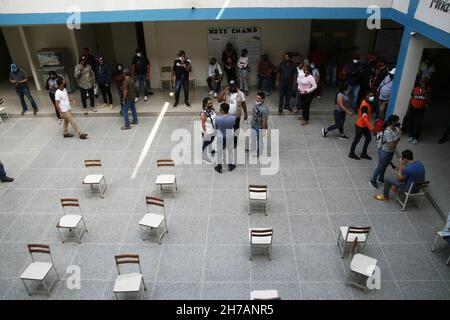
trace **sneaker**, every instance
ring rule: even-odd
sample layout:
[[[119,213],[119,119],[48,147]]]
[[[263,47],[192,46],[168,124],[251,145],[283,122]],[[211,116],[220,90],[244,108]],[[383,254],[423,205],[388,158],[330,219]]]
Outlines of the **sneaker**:
[[[407,141],[410,143],[415,139],[413,137],[409,137]]]
[[[62,123],[62,119],[58,119],[58,124],[61,124]]]
[[[207,165],[211,165],[212,163],[212,162],[206,159],[203,159],[202,162]]]
[[[138,121],[132,121],[131,124],[136,125],[138,125]]]
[[[349,139],[349,137],[343,134],[341,136],[340,134],[338,138],[341,140],[345,140]]]
[[[377,200],[382,201],[388,201],[389,199],[389,197],[385,197],[384,195],[380,194],[376,195],[373,197]]]
[[[380,188],[379,187],[379,186],[376,181],[374,181],[370,180],[369,183],[370,185],[376,189]]]
[[[144,101],[147,101],[148,100],[148,96],[144,96]]]
[[[37,114],[39,110],[38,109],[34,109],[33,111],[33,115],[36,115]]]
[[[90,107],[89,109],[94,112],[97,112],[97,109],[94,107]]]
[[[84,133],[80,134],[79,138],[85,140],[83,139],[87,139],[88,134]]]
[[[322,136],[325,137],[326,137],[328,131],[326,130],[328,129],[322,128],[321,131]]]
[[[417,145],[418,144],[418,140],[417,139],[413,139],[412,144]]]
[[[5,176],[1,178],[0,181],[3,183],[13,182],[14,180],[14,179],[7,176]]]
[[[368,156],[370,155],[365,154],[361,154],[360,158],[363,159],[372,160],[372,157]]]
[[[114,105],[113,104],[109,104],[110,111],[111,110],[115,109],[114,108]]]
[[[62,137],[66,138],[70,138],[74,136],[75,135],[67,133],[62,135],[64,136]]]
[[[361,160],[360,159],[356,154],[352,153],[350,153],[349,156],[349,158],[357,160]]]
[[[135,97],[135,102],[136,104],[139,100],[139,98],[137,97]]]
[[[209,95],[213,95],[214,91],[212,89],[209,93]]]
[[[214,98],[217,98],[217,93],[215,91],[213,95],[214,95]]]
[[[191,106],[192,105],[188,102],[185,102],[186,107],[189,107],[190,109]]]
[[[236,165],[230,164],[228,167],[230,172],[236,169]]]
[[[178,106],[178,103],[174,103],[173,106],[174,108]]]
[[[29,110],[22,110],[21,114],[22,116]]]
[[[222,166],[221,165],[217,165],[215,168],[215,171],[219,172],[217,173],[222,173]]]
[[[102,107],[100,108],[105,108],[109,105],[107,103],[103,103]]]
[[[131,126],[123,126],[122,125],[121,130],[127,130],[131,129]]]

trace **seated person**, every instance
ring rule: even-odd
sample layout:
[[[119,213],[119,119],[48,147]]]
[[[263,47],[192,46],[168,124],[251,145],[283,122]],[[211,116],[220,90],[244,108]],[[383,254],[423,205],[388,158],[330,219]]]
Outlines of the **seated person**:
[[[375,195],[375,200],[389,200],[389,193],[392,187],[393,191],[397,193],[397,190],[404,191],[408,191],[410,187],[413,182],[421,182],[425,181],[425,169],[421,161],[413,160],[413,154],[411,150],[406,150],[401,153],[401,158],[398,165],[397,170],[397,174],[396,178],[385,178],[384,185],[384,190],[383,194]],[[413,186],[412,193],[419,192]]]

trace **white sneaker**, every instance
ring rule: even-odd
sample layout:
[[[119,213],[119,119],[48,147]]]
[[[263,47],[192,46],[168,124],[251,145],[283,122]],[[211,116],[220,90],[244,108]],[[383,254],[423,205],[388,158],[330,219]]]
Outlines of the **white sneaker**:
[[[139,99],[137,96],[135,99],[135,103],[136,103],[140,100]]]
[[[148,97],[146,96],[144,96],[144,101],[147,101],[148,99]]]
[[[409,137],[407,141],[410,143],[413,142],[414,138],[410,137]]]
[[[97,109],[94,107],[90,107],[89,109],[94,112],[97,112]]]
[[[107,103],[104,103],[101,108],[105,108],[109,105]]]
[[[62,123],[62,119],[58,119],[58,123],[61,124]]]
[[[203,159],[202,162],[207,165],[211,165],[213,162],[206,160],[208,159]]]
[[[413,139],[412,144],[417,145],[418,144],[418,140],[417,139]]]
[[[214,97],[217,98],[217,94],[218,93],[214,92]]]
[[[327,131],[325,128],[322,128],[321,131],[322,136],[325,137],[326,137]]]
[[[213,95],[214,91],[212,89],[209,93],[209,95]]]
[[[114,105],[113,104],[109,104],[110,111],[111,110],[115,109],[114,108]]]

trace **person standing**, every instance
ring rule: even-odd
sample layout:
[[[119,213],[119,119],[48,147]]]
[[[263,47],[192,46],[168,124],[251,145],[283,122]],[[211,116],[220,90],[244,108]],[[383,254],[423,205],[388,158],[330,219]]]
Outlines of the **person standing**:
[[[84,109],[84,113],[86,116],[88,112],[87,109],[87,105],[86,96],[89,95],[90,103],[90,110],[97,113],[97,109],[95,107],[94,87],[95,83],[95,75],[92,67],[88,63],[88,59],[86,55],[82,55],[79,60],[79,64],[75,68],[74,76],[77,80],[78,86],[80,90],[82,104]]]
[[[297,78],[297,67],[291,59],[291,53],[285,53],[283,61],[279,64],[276,85],[279,89],[279,105],[278,103],[279,114],[282,114],[284,104],[284,109],[292,110],[290,106],[290,100],[293,95],[293,90],[296,78]]]
[[[299,78],[298,91],[300,95],[301,104],[302,112],[302,120],[301,125],[304,126],[309,123],[310,107],[312,101],[314,97],[314,92],[317,88],[317,84],[315,79],[311,72],[312,70],[310,65],[304,65],[303,70],[304,76]]]
[[[249,93],[249,91],[248,80],[250,68],[249,66],[248,53],[247,49],[243,49],[240,57],[237,64],[239,69],[240,89],[244,92],[247,97]]]
[[[355,136],[350,149],[349,158],[357,160],[363,159],[372,160],[372,159],[367,153],[368,145],[372,139],[371,134],[372,129],[373,131],[373,126],[370,121],[372,112],[372,108],[371,104],[375,99],[374,93],[370,90],[366,95],[360,106],[358,110],[358,118],[355,124]],[[364,134],[365,140],[360,158],[355,154],[355,150],[357,145],[361,139]]]
[[[28,108],[25,101],[24,96],[26,96],[30,102],[32,106],[34,116],[38,112],[38,108],[35,101],[32,96],[29,89],[27,82],[28,81],[27,76],[24,70],[20,69],[17,64],[12,63],[10,66],[9,80],[15,87],[16,94],[18,95],[22,108],[21,115],[24,115],[28,110]]]
[[[225,72],[227,76],[228,83],[229,85],[232,80],[236,81],[236,70],[237,54],[233,47],[231,43],[227,43],[225,51],[222,54],[222,61]]]
[[[123,87],[122,87],[125,76],[123,73],[123,69],[124,69],[123,65],[119,63],[119,64],[116,65],[115,78],[116,88],[119,96],[120,106],[121,106],[120,110],[120,114],[121,116],[123,115],[122,111],[123,91]]]
[[[143,89],[144,101],[148,100],[149,89],[150,85],[149,83],[150,79],[150,65],[149,60],[144,54],[143,49],[137,49],[132,61],[132,68],[131,72],[135,81],[135,91],[136,93],[135,102],[138,102],[140,93],[141,86],[143,83]]]
[[[236,120],[236,116],[228,114],[230,107],[227,102],[220,105],[221,115],[217,116],[215,122],[215,127],[217,130],[217,148],[216,146],[217,154],[215,170],[219,173],[222,173],[223,157],[223,151],[226,147],[228,156],[228,167],[229,171],[233,171],[236,167],[233,146],[233,128],[235,124]]]
[[[335,123],[327,128],[322,128],[321,132],[323,137],[326,137],[329,132],[336,129],[339,129],[339,139],[349,139],[344,133],[344,123],[347,115],[352,116],[354,115],[353,111],[350,109],[349,104],[348,89],[348,85],[343,82],[340,86],[336,95],[335,101],[336,107],[334,111],[334,117]]]
[[[267,54],[263,54],[261,58],[262,58],[257,67],[258,71],[258,92],[261,92],[263,88],[263,84],[265,83],[265,88],[266,96],[270,96],[272,84],[272,78],[273,64],[271,63]]]
[[[265,104],[265,96],[264,92],[258,92],[255,102],[252,109],[252,116],[251,125],[253,141],[252,144],[252,149],[255,153],[254,156],[259,157],[263,153],[264,147],[263,140],[262,136],[267,134],[268,124],[268,119],[269,111]]]
[[[202,103],[201,120],[201,128],[203,141],[202,146],[202,158],[203,162],[207,164],[211,164],[209,155],[205,150],[211,145],[214,140],[214,133],[216,114],[213,105],[213,100],[209,97],[204,98]],[[211,149],[211,155],[213,153]]]
[[[111,91],[111,85],[112,71],[109,65],[104,62],[104,59],[101,55],[98,59],[98,63],[96,66],[96,72],[95,72],[98,84],[104,101],[103,108],[109,106],[110,110],[113,110],[114,106],[113,105],[113,101]]]
[[[4,168],[4,166],[2,162],[0,160],[0,181],[3,183],[12,182],[15,180],[12,178],[8,177]]]
[[[74,136],[68,133],[68,124],[70,123],[73,129],[80,139],[87,139],[87,134],[81,132],[76,123],[74,119],[71,111],[71,107],[70,103],[76,103],[73,99],[69,98],[67,91],[65,87],[65,80],[62,78],[58,78],[57,81],[58,88],[55,93],[55,103],[57,108],[61,115],[64,120],[63,127],[63,138],[69,138]]]
[[[384,178],[386,170],[393,158],[396,149],[401,137],[399,117],[396,115],[391,115],[388,119],[386,123],[386,127],[383,132],[381,140],[381,146],[378,150],[378,164],[373,173],[370,183],[374,188],[378,189],[378,185],[377,180],[378,178],[378,182],[384,183]]]
[[[417,144],[422,130],[425,111],[426,106],[430,103],[430,93],[431,89],[427,85],[426,80],[422,79],[419,86],[415,87],[413,90],[408,112],[409,136],[408,142],[412,143],[416,145]]]
[[[126,130],[131,129],[130,123],[129,121],[128,110],[131,109],[133,118],[131,124],[138,125],[138,120],[137,113],[135,105],[135,85],[134,80],[132,77],[132,72],[126,67],[123,72],[125,77],[122,86],[123,90],[122,93],[123,99],[122,104],[123,106],[122,111],[125,123],[125,125],[121,127],[122,130]]]
[[[311,73],[315,80],[317,85],[317,89],[314,92],[314,96],[318,98],[316,99],[321,99],[322,86],[321,83],[320,72],[317,66],[313,61],[311,64]]]
[[[192,69],[191,62],[188,58],[187,60],[185,52],[186,51],[180,50],[178,54],[178,58],[174,60],[172,71],[172,82],[175,77],[175,102],[173,107],[177,107],[179,104],[179,99],[181,87],[183,87],[185,102],[185,107],[190,107],[189,96],[189,74]]]
[[[59,112],[56,106],[55,101],[55,93],[58,88],[57,81],[58,76],[56,72],[52,70],[48,73],[49,76],[46,81],[46,88],[49,92],[49,95],[55,110],[56,115],[58,120],[58,123],[61,124],[62,120]]]
[[[222,91],[218,97],[218,102],[220,103],[224,102],[228,104],[229,111],[226,112],[234,116],[236,121],[233,127],[234,131],[234,148],[238,147],[237,146],[238,136],[240,125],[242,111],[244,111],[244,120],[247,120],[248,116],[246,103],[246,99],[245,95],[242,91],[238,89],[236,84],[233,79],[230,83],[229,87],[227,87]]]
[[[393,86],[393,81],[396,69],[394,67],[389,73],[383,80],[378,88],[378,99],[380,104],[379,117],[380,119],[384,119],[385,117],[386,110],[389,103],[389,101]]]
[[[352,99],[351,106],[352,110],[356,111],[356,107],[359,93],[364,70],[362,65],[359,61],[359,55],[354,53],[352,63],[347,64],[344,68],[345,78],[346,76],[346,81],[348,85],[349,93]]]
[[[209,95],[213,95],[214,93],[214,97],[217,97],[221,89],[221,82],[223,78],[223,73],[222,69],[220,65],[217,61],[215,57],[211,57],[208,68],[208,74],[207,83],[210,90]]]
[[[425,169],[423,163],[417,160],[414,160],[413,153],[411,150],[405,150],[401,153],[401,157],[397,169],[397,173],[395,177],[390,177],[385,179],[384,186],[383,194],[379,194],[374,196],[376,200],[385,201],[389,201],[389,195],[391,188],[395,191],[408,191],[410,188],[412,183],[421,182],[425,182]],[[412,188],[412,193],[418,192],[417,188]]]

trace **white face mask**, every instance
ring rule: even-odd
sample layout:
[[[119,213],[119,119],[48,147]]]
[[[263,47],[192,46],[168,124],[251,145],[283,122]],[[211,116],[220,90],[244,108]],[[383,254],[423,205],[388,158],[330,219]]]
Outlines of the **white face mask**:
[[[356,64],[360,61],[355,59],[354,59],[353,62],[355,64]]]
[[[119,66],[118,69],[120,72],[122,69],[122,67]]]
[[[315,64],[311,64],[311,68],[315,69],[313,68],[315,68]]]
[[[369,98],[369,102],[372,102],[376,99],[374,98],[376,97],[372,96],[370,97]]]
[[[142,53],[137,53],[137,55],[138,57],[142,57]]]
[[[264,101],[255,101],[256,105],[261,105],[263,102]]]

